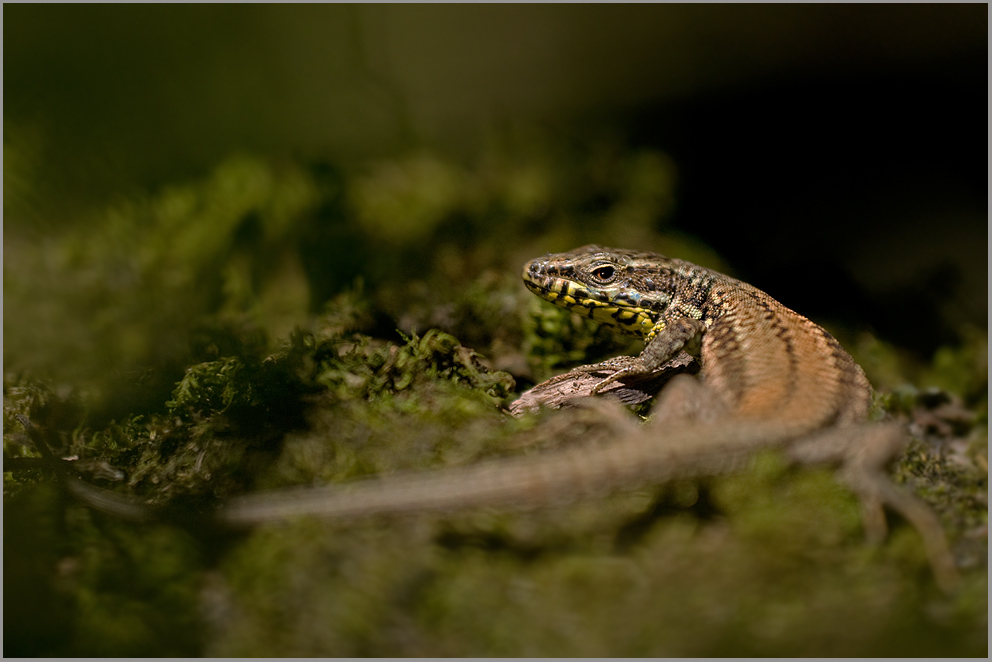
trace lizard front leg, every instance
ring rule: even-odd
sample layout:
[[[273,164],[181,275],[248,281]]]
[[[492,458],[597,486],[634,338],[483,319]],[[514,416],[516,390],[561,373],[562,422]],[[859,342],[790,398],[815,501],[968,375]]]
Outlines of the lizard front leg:
[[[681,317],[670,321],[660,320],[653,331],[643,351],[636,357],[621,357],[581,368],[582,372],[594,372],[606,369],[612,369],[616,371],[593,387],[590,394],[595,395],[605,387],[614,382],[629,376],[644,375],[659,369],[683,350],[694,356],[698,356],[702,334],[705,329],[705,324],[702,320]]]

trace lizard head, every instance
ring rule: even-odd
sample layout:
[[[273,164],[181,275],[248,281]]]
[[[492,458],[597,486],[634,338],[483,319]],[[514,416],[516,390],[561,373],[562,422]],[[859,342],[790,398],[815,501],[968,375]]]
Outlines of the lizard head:
[[[671,300],[673,291],[672,269],[668,265],[670,259],[661,255],[589,245],[564,253],[547,255],[530,261],[523,268],[523,279],[526,286],[538,296],[559,306],[640,337],[648,337]]]

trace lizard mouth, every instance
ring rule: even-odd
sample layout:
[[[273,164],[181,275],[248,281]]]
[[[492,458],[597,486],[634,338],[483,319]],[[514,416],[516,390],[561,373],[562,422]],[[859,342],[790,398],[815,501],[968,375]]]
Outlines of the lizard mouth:
[[[524,267],[522,275],[525,286],[543,299],[554,302],[559,301],[562,297],[574,295],[579,284],[565,277],[559,272],[560,268],[551,264],[546,260],[539,258],[527,263]]]
[[[524,279],[524,283],[527,288],[542,298],[546,299],[556,294],[548,283],[549,279],[545,278],[543,282],[539,282],[528,277],[528,275],[525,271]]]

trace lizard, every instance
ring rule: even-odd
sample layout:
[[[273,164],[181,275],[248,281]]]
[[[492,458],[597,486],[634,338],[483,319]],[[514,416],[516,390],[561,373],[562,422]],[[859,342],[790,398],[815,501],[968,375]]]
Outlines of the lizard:
[[[839,477],[862,499],[865,529],[874,541],[885,536],[884,504],[898,512],[919,531],[938,585],[950,591],[957,583],[957,571],[938,519],[926,505],[891,482],[883,469],[905,444],[906,433],[898,423],[868,423],[873,391],[862,369],[829,332],[747,283],[683,260],[653,253],[589,245],[568,252],[536,258],[523,267],[525,287],[549,302],[644,339],[644,350],[637,356],[620,357],[577,369],[574,374],[607,374],[587,391],[594,396],[617,382],[652,374],[690,356],[702,365],[698,378],[680,374],[665,385],[646,425],[629,422],[616,428],[618,438],[597,446],[573,446],[547,453],[490,460],[468,466],[366,479],[323,487],[297,487],[238,496],[219,505],[211,516],[219,525],[245,527],[306,516],[339,521],[422,512],[448,512],[481,507],[530,507],[570,501],[678,478],[702,476],[726,471],[763,448],[781,448],[794,462],[839,464]],[[113,493],[75,479],[68,483],[71,491],[91,505],[131,520],[148,515],[141,507]]]

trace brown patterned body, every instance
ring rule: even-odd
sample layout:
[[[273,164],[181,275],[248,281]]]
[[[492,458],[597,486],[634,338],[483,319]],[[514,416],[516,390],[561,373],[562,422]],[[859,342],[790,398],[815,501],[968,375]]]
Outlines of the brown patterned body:
[[[706,313],[712,315],[712,324],[703,337],[701,350],[705,382],[725,399],[728,405],[740,417],[758,419],[803,420],[812,430],[835,424],[847,424],[866,420],[871,399],[871,388],[861,368],[829,333],[806,318],[783,306],[763,292],[743,283],[722,276],[710,291],[711,301]]]
[[[674,356],[669,336],[676,320],[699,321],[692,331],[698,338],[703,380],[713,396],[721,399],[728,415],[742,419],[789,422],[812,431],[832,424],[846,424],[866,420],[872,392],[862,370],[827,331],[750,285],[697,265],[657,254],[588,246],[573,251],[532,260],[524,269],[524,280],[530,289],[549,301],[594,318],[612,322],[617,328],[647,338],[642,369],[646,373],[659,367]],[[625,323],[622,311],[636,311],[635,323]],[[675,338],[690,346],[689,339]]]

